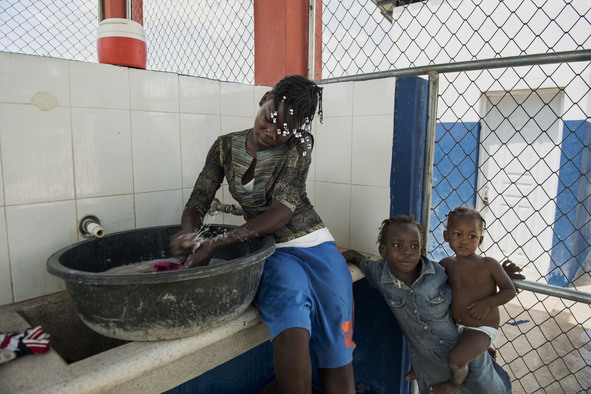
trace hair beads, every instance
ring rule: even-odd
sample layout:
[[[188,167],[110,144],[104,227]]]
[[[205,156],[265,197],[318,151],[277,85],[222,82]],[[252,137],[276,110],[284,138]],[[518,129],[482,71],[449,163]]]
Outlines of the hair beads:
[[[299,75],[291,75],[284,78],[277,83],[273,88],[271,92],[273,99],[273,111],[272,115],[273,123],[277,123],[277,109],[282,102],[286,114],[294,118],[294,124],[295,128],[292,130],[288,129],[287,123],[283,123],[283,129],[279,128],[277,130],[278,134],[285,136],[292,134],[304,144],[306,149],[303,153],[305,156],[312,148],[312,144],[310,136],[304,136],[303,132],[311,133],[311,124],[317,110],[321,124],[323,120],[322,97],[323,89],[307,78]],[[303,130],[298,128],[303,126]]]

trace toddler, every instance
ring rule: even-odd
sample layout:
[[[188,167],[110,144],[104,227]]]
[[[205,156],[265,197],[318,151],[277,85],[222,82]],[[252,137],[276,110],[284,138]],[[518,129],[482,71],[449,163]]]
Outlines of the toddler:
[[[444,234],[444,239],[456,255],[444,259],[439,263],[445,268],[452,291],[452,301],[451,306],[453,318],[458,325],[459,336],[456,345],[449,353],[448,360],[451,375],[450,379],[432,386],[431,391],[435,393],[451,393],[461,388],[468,372],[468,363],[487,350],[495,339],[500,322],[499,307],[515,297],[516,290],[511,280],[498,261],[492,258],[477,255],[476,251],[482,242],[485,222],[481,215],[473,208],[459,207],[447,214],[447,225]]]

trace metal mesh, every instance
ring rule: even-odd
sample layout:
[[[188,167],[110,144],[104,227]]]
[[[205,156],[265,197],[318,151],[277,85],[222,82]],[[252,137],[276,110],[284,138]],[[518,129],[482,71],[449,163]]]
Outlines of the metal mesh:
[[[52,57],[93,62],[97,62],[96,47],[96,36],[98,8],[96,1],[76,2],[66,0],[44,1],[22,0],[1,0],[0,5],[0,51]]]
[[[165,71],[243,83],[254,83],[254,21],[252,0],[235,1],[219,0],[198,1],[186,0],[167,1],[143,0],[143,19],[148,50],[147,69]],[[96,43],[99,11],[97,1],[76,2],[69,0],[1,0],[0,5],[0,51],[46,56],[74,60],[97,62]],[[138,9],[134,7],[132,13],[134,20],[140,19]],[[140,2],[133,2],[133,7]]]
[[[144,15],[148,48],[148,65],[150,69],[204,77],[242,83],[254,83],[254,20],[252,0],[230,1],[225,0],[205,1],[181,0],[169,2],[151,0],[144,2]]]
[[[372,3],[364,0],[324,0],[323,13],[323,78],[330,78],[389,70],[445,63],[553,52],[558,48],[562,51],[590,48],[589,27],[591,3],[584,0],[563,1],[551,0],[519,1],[477,0],[433,0],[398,6],[393,6],[402,2],[376,0]]]
[[[315,60],[322,59],[322,70],[315,70],[315,78],[331,78],[413,68],[408,75],[421,75],[420,67],[467,63],[466,69],[440,74],[429,252],[436,260],[450,253],[441,237],[447,211],[463,203],[484,211],[488,225],[482,252],[500,260],[508,257],[525,268],[528,280],[536,280],[588,292],[591,288],[589,168],[591,137],[589,109],[591,67],[589,62],[562,62],[561,53],[591,49],[591,3],[587,0],[533,0],[529,1],[461,0],[398,1],[325,0],[316,23],[322,26],[322,46],[314,54]],[[586,392],[591,385],[591,368],[587,362],[591,357],[591,310],[590,305],[525,291],[503,309],[501,333],[495,342],[501,365],[512,375],[514,393],[551,392]],[[144,0],[143,13],[148,49],[148,68],[251,84],[254,79],[254,26],[252,1],[201,1],[179,0],[167,2]],[[0,51],[4,51],[96,62],[97,2],[74,2],[66,0],[1,0],[0,5]],[[469,62],[536,54],[554,54],[558,60],[532,66],[474,69]]]
[[[457,206],[466,205],[478,208],[488,222],[482,253],[500,260],[510,259],[523,267],[527,279],[540,281],[588,292],[591,288],[589,241],[588,233],[591,225],[589,186],[591,127],[583,102],[591,95],[589,83],[590,62],[581,62],[440,74],[429,252],[435,260],[452,254],[442,237],[448,211]],[[574,302],[523,291],[515,300],[503,307],[502,325],[495,345],[499,351],[501,364],[512,376],[515,393],[550,392],[585,392],[591,385],[591,368],[587,362],[591,353],[591,308],[587,303]]]
[[[589,182],[591,167],[591,124],[588,113],[591,67],[589,61],[570,62],[560,61],[562,54],[591,48],[591,3],[582,1],[428,1],[400,6],[396,1],[329,0],[323,3],[322,78],[339,80],[369,79],[375,73],[389,72],[393,76],[426,74],[424,69],[455,64],[454,71],[438,73],[437,108],[429,244],[429,255],[436,260],[452,254],[442,237],[447,213],[457,205],[475,206],[485,217],[488,226],[481,252],[500,261],[508,258],[523,267],[527,279],[589,293],[591,289],[591,186]],[[513,301],[503,307],[500,333],[494,344],[499,352],[499,362],[511,375],[514,393],[551,392],[586,392],[591,385],[591,368],[587,361],[591,355],[591,306],[585,302],[577,302],[523,290]],[[499,68],[485,65],[487,60],[537,55],[550,54],[539,64]]]

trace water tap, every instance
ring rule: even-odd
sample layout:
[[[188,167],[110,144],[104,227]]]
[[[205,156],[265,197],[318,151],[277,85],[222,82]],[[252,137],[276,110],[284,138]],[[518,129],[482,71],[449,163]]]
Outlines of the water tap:
[[[104,231],[101,225],[100,221],[97,216],[91,215],[86,215],[78,222],[78,230],[81,235],[86,238],[93,238],[91,237],[102,238],[104,235]]]
[[[233,204],[225,204],[220,202],[219,199],[215,198],[212,203],[208,212],[208,214],[213,216],[220,212],[233,214],[239,216],[243,215],[243,211],[241,207]]]

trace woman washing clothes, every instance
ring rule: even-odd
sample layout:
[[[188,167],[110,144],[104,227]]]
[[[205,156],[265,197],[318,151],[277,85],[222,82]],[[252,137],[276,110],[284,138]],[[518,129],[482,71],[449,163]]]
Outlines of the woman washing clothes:
[[[307,197],[305,183],[311,161],[313,142],[310,126],[317,110],[322,121],[322,88],[299,74],[284,78],[262,97],[253,127],[219,137],[211,147],[203,169],[182,214],[181,231],[171,238],[171,253],[176,256],[187,256],[185,267],[195,267],[207,264],[215,251],[257,237],[273,234],[276,241],[276,252],[266,260],[258,291],[254,301],[262,320],[270,329],[276,375],[283,393],[311,393],[312,357],[316,364],[326,393],[351,394],[355,392],[352,362],[354,345],[352,341],[352,282],[350,272],[331,235]],[[195,232],[201,228],[204,217],[225,176],[230,192],[243,209],[246,220],[245,224],[222,235],[201,241],[196,248],[191,241]]]

